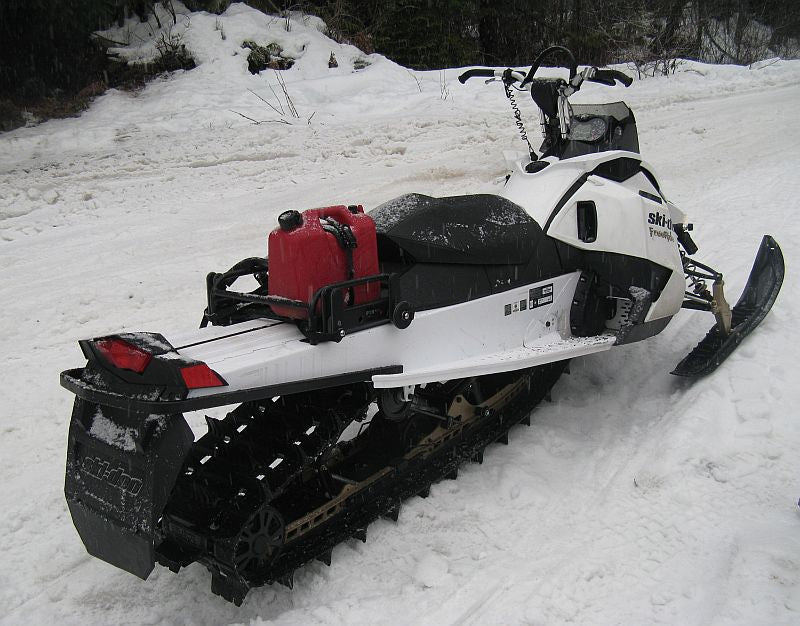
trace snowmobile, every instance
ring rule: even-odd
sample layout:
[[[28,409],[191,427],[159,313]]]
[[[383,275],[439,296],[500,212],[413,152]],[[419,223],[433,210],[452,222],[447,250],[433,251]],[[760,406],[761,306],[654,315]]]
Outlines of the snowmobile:
[[[207,303],[200,328],[178,335],[132,332],[79,341],[87,365],[61,373],[61,385],[76,395],[69,432],[65,492],[73,522],[89,553],[146,580],[156,562],[175,571],[199,561],[211,572],[211,591],[239,605],[252,587],[279,582],[292,587],[294,570],[315,559],[330,564],[332,548],[350,538],[365,540],[368,525],[380,516],[397,520],[403,499],[427,495],[433,482],[457,476],[460,464],[481,461],[488,444],[507,441],[512,425],[530,422],[530,414],[576,357],[605,351],[657,335],[682,308],[712,312],[714,326],[672,373],[695,378],[712,372],[763,319],[778,296],[784,274],[783,254],[772,236],[764,236],[743,295],[732,309],[725,300],[723,274],[693,258],[697,250],[686,215],[668,199],[651,166],[640,155],[634,114],[624,102],[589,105],[568,102],[585,82],[629,86],[633,80],[617,69],[578,68],[572,53],[558,46],[544,50],[528,70],[468,69],[458,80],[481,77],[502,83],[529,155],[517,162],[499,193],[436,198],[411,192],[367,212],[358,204],[282,213],[268,239],[268,256],[245,260],[206,279]],[[539,110],[544,139],[538,154],[529,142],[514,94],[528,91]],[[207,432],[196,440],[183,414],[230,406],[206,418]],[[568,79],[536,77],[542,61],[557,53]],[[235,288],[247,279],[256,289]]]

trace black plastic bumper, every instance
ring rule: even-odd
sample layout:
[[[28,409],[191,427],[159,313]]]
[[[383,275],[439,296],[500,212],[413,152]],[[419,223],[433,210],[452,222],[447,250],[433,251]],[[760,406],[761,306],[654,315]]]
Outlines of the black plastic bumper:
[[[60,376],[60,384],[81,399],[102,405],[122,409],[129,412],[156,413],[180,413],[257,400],[282,395],[287,395],[370,380],[372,376],[377,375],[402,373],[403,368],[400,364],[317,378],[241,390],[225,391],[204,396],[179,400],[169,400],[147,399],[128,395],[97,387],[82,379],[83,367],[64,371]]]

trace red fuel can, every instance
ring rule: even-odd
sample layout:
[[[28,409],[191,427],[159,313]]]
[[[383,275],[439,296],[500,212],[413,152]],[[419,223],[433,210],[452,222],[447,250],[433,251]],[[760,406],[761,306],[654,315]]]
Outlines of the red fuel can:
[[[268,239],[269,277],[269,295],[310,303],[316,291],[325,286],[347,280],[375,275],[379,272],[375,223],[363,210],[361,205],[348,207],[341,205],[302,211],[287,211],[279,216],[279,227],[271,232]],[[380,283],[373,282],[354,287],[346,298],[346,304],[359,304],[377,299],[380,295]],[[274,304],[272,308],[277,315],[300,319],[308,317],[308,310]]]

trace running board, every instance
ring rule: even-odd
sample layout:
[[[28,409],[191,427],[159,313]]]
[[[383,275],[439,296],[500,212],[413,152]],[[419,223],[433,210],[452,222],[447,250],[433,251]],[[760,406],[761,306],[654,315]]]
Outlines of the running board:
[[[595,336],[562,338],[558,333],[552,332],[536,340],[529,345],[491,354],[467,358],[439,365],[435,368],[429,368],[404,371],[396,374],[380,374],[372,377],[374,388],[394,388],[419,384],[432,380],[444,381],[513,370],[524,369],[558,361],[566,360],[610,349],[617,340],[617,335],[609,333]]]
[[[726,335],[715,325],[706,336],[677,366],[671,373],[675,375],[692,378],[706,375],[715,370],[736,348],[745,337],[762,321],[773,305],[781,288],[785,271],[784,260],[780,247],[770,235],[764,235],[744,291],[732,312],[732,331]]]

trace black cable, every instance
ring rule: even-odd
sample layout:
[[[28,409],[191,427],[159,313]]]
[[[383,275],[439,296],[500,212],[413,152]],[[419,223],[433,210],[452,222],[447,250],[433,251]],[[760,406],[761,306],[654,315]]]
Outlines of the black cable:
[[[513,93],[509,84],[504,81],[504,87],[507,98],[509,99],[515,120],[516,125],[523,141],[527,144],[531,160],[535,162],[538,158],[528,138],[524,123],[521,117],[521,112],[517,104]]]

